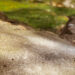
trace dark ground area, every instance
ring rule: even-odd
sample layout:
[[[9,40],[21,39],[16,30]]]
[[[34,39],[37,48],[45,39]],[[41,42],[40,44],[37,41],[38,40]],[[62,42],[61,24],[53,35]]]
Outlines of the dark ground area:
[[[67,22],[65,27],[63,29],[61,33],[61,37],[64,39],[68,40],[69,41],[73,44],[75,45],[75,16],[71,16],[70,18],[69,16],[69,21]]]

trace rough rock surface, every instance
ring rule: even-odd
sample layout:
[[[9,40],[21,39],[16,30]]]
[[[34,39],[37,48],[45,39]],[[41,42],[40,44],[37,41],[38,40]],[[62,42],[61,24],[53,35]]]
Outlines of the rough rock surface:
[[[7,22],[0,21],[0,75],[75,75],[75,47],[73,46],[69,43],[63,40],[62,40],[56,35],[52,33],[48,32],[38,32],[40,31],[35,32],[34,30],[30,30],[20,25],[16,26],[17,25],[13,25]]]

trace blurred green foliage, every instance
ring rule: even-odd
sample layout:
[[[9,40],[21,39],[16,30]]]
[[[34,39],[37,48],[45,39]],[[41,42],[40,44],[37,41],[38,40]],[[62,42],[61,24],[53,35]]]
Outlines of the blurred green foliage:
[[[56,29],[56,27],[66,23],[68,19],[67,18],[66,16],[75,15],[75,10],[71,8],[67,8],[63,7],[62,8],[58,7],[53,7],[48,5],[44,3],[40,4],[40,3],[35,4],[37,3],[23,2],[21,2],[9,0],[8,1],[4,0],[6,1],[1,0],[0,3],[0,11],[4,12],[10,19],[15,19],[28,24],[29,25],[35,28],[42,29]]]

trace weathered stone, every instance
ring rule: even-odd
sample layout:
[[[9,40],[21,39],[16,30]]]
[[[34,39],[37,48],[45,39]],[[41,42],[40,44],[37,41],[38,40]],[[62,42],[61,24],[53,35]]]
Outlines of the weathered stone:
[[[0,75],[75,75],[75,64],[74,60],[75,56],[75,47],[71,44],[68,42],[61,39],[55,34],[51,32],[41,31],[37,31],[37,32],[33,30],[30,30],[26,28],[22,28],[22,26],[18,25],[17,26],[7,22],[1,21],[0,22]]]

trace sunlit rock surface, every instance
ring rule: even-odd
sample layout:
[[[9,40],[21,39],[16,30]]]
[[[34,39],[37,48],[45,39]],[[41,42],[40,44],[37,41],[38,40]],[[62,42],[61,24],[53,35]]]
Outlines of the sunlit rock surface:
[[[35,32],[34,30],[30,30],[20,25],[11,25],[10,23],[6,22],[0,21],[0,75],[75,75],[75,47],[73,46],[69,43],[60,39],[59,37],[58,39],[58,36],[52,33],[46,32],[48,33],[44,32]]]

